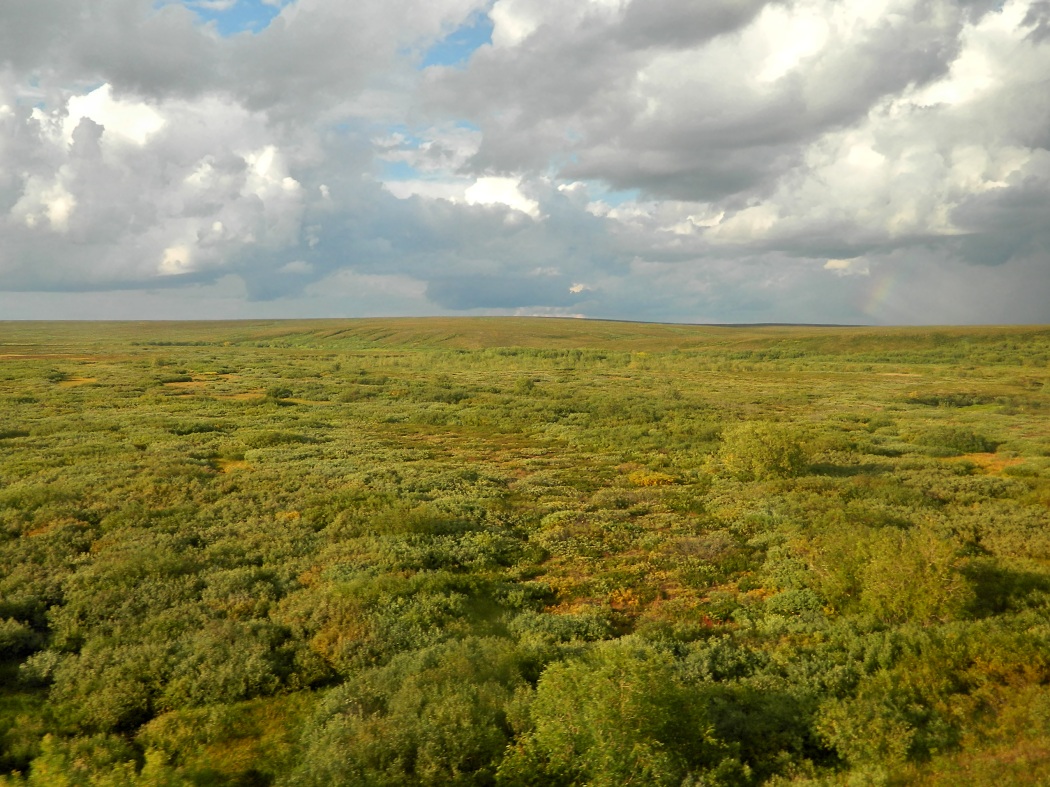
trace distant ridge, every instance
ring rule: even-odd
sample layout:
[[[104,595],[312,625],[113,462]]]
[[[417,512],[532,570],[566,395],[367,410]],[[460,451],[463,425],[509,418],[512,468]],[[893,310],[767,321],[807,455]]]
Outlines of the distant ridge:
[[[1050,335],[1050,326],[879,326],[773,323],[690,324],[572,318],[494,317],[321,318],[300,320],[94,322],[5,322],[0,333],[0,356],[19,357],[31,354],[63,355],[83,346],[122,345],[136,350],[158,346],[270,347],[275,349],[310,348],[320,352],[397,352],[434,349],[462,351],[509,348],[543,351],[590,349],[600,351],[643,352],[683,351],[749,353],[883,354],[893,347],[911,352],[959,341],[996,343],[1007,337],[1031,339]]]
[[[611,318],[591,317],[574,318],[569,317],[552,317],[547,319],[561,319],[581,321],[622,323],[629,324],[727,328],[793,327],[804,328],[861,328],[888,327],[862,323],[851,324],[821,323],[773,322],[738,323],[708,323],[620,319]]]
[[[849,328],[853,327],[862,328],[867,328],[876,327],[871,324],[863,324],[809,323],[771,322],[765,323],[700,323],[696,324],[712,327],[739,328],[774,327],[806,327]]]

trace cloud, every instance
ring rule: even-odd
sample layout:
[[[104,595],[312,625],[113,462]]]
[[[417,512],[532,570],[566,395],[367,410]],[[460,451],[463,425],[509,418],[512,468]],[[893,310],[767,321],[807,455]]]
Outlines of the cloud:
[[[355,98],[364,88],[397,80],[410,66],[402,53],[440,38],[484,5],[482,0],[394,0],[384,3],[346,3],[333,0],[296,0],[283,6],[264,30],[220,37],[211,25],[201,24],[192,4],[171,0],[159,4],[148,0],[96,0],[71,12],[63,0],[37,0],[32,3],[6,3],[0,13],[0,64],[32,77],[48,89],[65,90],[71,85],[109,83],[118,96],[128,92],[147,99],[188,98],[214,93],[225,94],[254,110],[290,111],[307,108],[315,112]]]
[[[464,197],[467,203],[471,205],[504,205],[535,218],[539,218],[539,203],[527,197],[522,193],[519,179],[506,177],[490,177],[479,177],[474,184],[465,190]]]
[[[1041,0],[954,2],[947,0],[797,0],[793,2],[649,0],[433,0],[272,2],[267,25],[233,33],[200,15],[239,12],[225,1],[96,0],[71,15],[65,3],[42,0],[0,5],[0,290],[49,293],[62,305],[79,292],[112,305],[107,293],[151,293],[148,303],[185,304],[192,293],[233,314],[410,313],[564,313],[644,319],[836,322],[1050,319],[1046,289],[1050,276],[1050,119],[1048,5]],[[453,41],[455,57],[432,54]]]
[[[492,47],[480,49],[466,70],[436,70],[432,77],[433,100],[474,119],[485,134],[475,161],[476,168],[508,172],[545,167],[562,157],[561,176],[576,179],[600,179],[620,189],[640,188],[658,198],[717,199],[770,184],[801,158],[802,147],[827,131],[863,117],[880,98],[914,84],[923,84],[946,72],[956,51],[961,18],[946,5],[933,14],[901,1],[896,8],[874,9],[867,3],[835,3],[814,0],[792,4],[704,6],[662,3],[654,6],[585,3],[573,14],[554,4],[528,4],[528,34],[501,38],[497,23]],[[636,24],[639,19],[658,20],[649,26]],[[671,18],[680,23],[671,35]]]
[[[75,96],[69,99],[62,127],[67,142],[72,143],[74,130],[79,126],[82,119],[86,118],[109,131],[111,135],[116,134],[141,146],[155,133],[164,126],[165,120],[155,109],[142,102],[114,99],[111,86],[104,83],[101,87],[83,96]]]
[[[574,293],[564,277],[533,276],[501,273],[497,275],[468,276],[458,275],[436,277],[429,282],[426,292],[427,297],[446,309],[457,310],[467,310],[479,308],[498,309],[514,309],[522,307],[569,307],[581,300],[579,291]]]
[[[691,48],[718,36],[736,31],[751,21],[766,4],[768,0],[715,0],[711,2],[697,3],[686,0],[632,0],[626,7],[619,30],[620,37],[632,50],[649,47],[670,48]]]
[[[289,175],[287,159],[278,146],[279,134],[267,128],[263,118],[215,99],[191,101],[171,100],[151,106],[113,98],[107,84],[50,111],[15,106],[0,122],[4,133],[15,140],[14,158],[3,163],[10,173],[1,190],[10,206],[0,216],[0,273],[7,289],[70,289],[149,284],[155,277],[195,274],[220,276],[236,257],[255,250],[272,250],[298,244],[306,197],[299,183]]]

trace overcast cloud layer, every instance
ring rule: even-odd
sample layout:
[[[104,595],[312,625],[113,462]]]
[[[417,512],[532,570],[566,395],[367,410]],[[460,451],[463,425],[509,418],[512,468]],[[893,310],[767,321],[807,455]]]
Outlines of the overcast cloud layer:
[[[1050,1],[800,0],[791,3],[756,0],[273,0],[9,0],[0,4],[0,319],[497,314],[540,314],[699,322],[1050,323]]]

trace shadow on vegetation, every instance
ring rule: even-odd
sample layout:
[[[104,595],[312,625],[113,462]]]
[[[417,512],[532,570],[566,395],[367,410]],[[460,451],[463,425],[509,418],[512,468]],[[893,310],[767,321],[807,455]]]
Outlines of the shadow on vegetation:
[[[975,590],[975,599],[972,606],[972,613],[978,617],[989,617],[1026,608],[1044,606],[1050,603],[1050,577],[1029,571],[1015,570],[998,566],[988,560],[973,561],[962,571]]]
[[[868,463],[855,465],[837,465],[829,463],[818,463],[810,465],[809,470],[812,475],[816,475],[840,478],[853,477],[868,475],[882,475],[892,471],[891,467],[879,464]]]

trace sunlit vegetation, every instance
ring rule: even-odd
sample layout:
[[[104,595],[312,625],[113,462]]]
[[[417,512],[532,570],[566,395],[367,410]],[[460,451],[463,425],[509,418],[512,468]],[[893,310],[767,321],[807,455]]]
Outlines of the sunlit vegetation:
[[[688,327],[556,320],[436,319],[178,324],[0,323],[0,774],[5,785],[651,785],[1050,784],[1050,330],[1034,328],[917,329]]]

